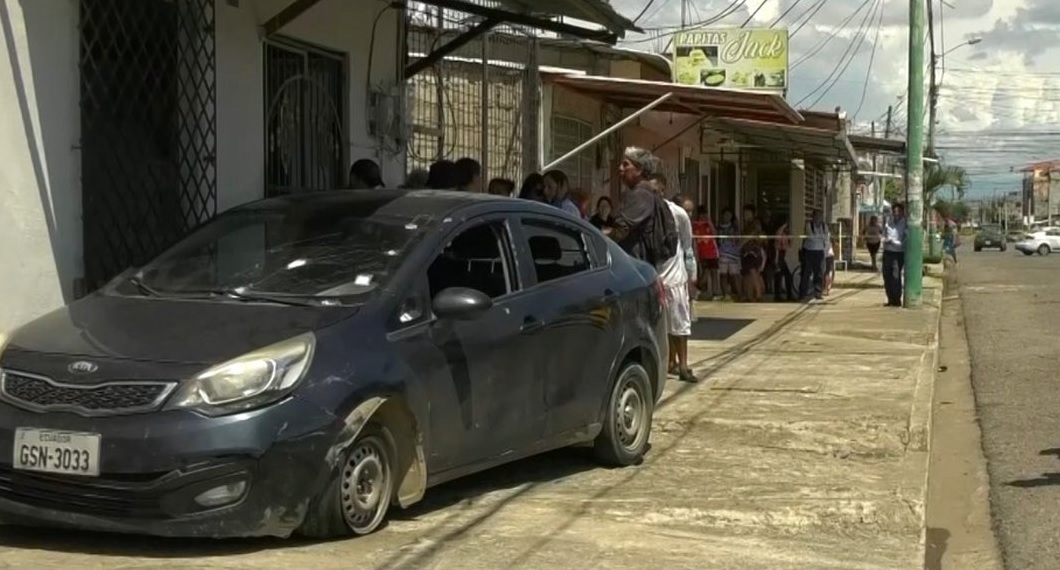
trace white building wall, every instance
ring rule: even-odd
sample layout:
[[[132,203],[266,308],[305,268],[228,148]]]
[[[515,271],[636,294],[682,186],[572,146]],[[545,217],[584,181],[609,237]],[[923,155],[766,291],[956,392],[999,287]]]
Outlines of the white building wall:
[[[51,310],[73,296],[74,277],[81,274],[81,242],[78,140],[79,136],[77,0],[0,0],[0,155],[4,160],[0,172],[0,291],[0,335],[20,323]]]
[[[0,172],[0,287],[0,338],[14,327],[74,299],[74,283],[83,273],[79,139],[78,0],[0,0],[0,154],[5,160]],[[259,26],[293,0],[241,0],[237,2],[217,1],[216,11],[217,119],[217,171],[218,211],[262,197],[264,185],[264,143],[263,44]],[[392,186],[404,181],[405,151],[391,143],[385,151],[367,132],[367,84],[391,88],[402,83],[402,12],[378,0],[323,0],[285,27],[279,34],[347,55],[348,79],[349,159],[372,158],[381,164],[385,180]],[[367,78],[369,50],[373,53],[372,78]]]

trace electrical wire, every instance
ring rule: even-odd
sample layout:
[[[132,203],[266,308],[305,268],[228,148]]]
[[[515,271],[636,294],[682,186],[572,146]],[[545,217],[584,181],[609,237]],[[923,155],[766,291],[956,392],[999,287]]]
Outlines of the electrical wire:
[[[801,57],[789,67],[793,70],[818,53],[837,35],[835,34],[830,35],[814,49]],[[840,30],[846,27],[852,19],[866,7],[879,0],[864,0],[860,6],[838,25]]]
[[[878,15],[872,49],[868,66],[865,74],[865,78],[858,106],[851,118],[851,122],[855,121],[864,104],[867,91],[870,80],[879,41],[880,32],[882,27],[883,13],[882,4],[878,11]]]
[[[642,28],[647,31],[651,30],[659,33],[650,34],[646,37],[633,40],[623,40],[620,44],[625,45],[639,44],[653,42],[665,37],[670,37],[670,42],[674,33],[683,27],[679,25],[672,25],[670,26],[662,26],[654,28]],[[729,16],[745,4],[747,0],[736,0],[720,13],[712,17],[699,21],[689,23],[685,26],[689,28],[707,26],[722,20]],[[666,52],[664,48],[661,52]]]
[[[757,14],[764,6],[769,0],[763,0],[748,17],[739,27],[744,28],[752,21]]]
[[[796,0],[768,27],[771,29],[779,23],[795,8],[800,4],[802,0]]]
[[[800,105],[815,94],[821,91],[817,98],[810,104],[810,108],[814,107],[837,83],[831,79],[841,77],[856,56],[868,33],[868,21],[875,16],[876,12],[882,6],[882,0],[867,0],[872,3],[873,9],[868,12],[861,22],[855,36],[842,55],[832,71],[820,85],[797,102],[796,106]]]
[[[813,18],[821,9],[828,0],[819,0],[817,4],[812,9],[807,9],[808,17],[804,11],[805,20],[801,16],[795,20],[798,22],[801,18],[801,23],[792,31],[789,34],[789,39],[795,36],[806,24],[810,22]]]
[[[632,21],[635,25],[651,7],[654,4],[655,0],[648,0],[640,12]]]

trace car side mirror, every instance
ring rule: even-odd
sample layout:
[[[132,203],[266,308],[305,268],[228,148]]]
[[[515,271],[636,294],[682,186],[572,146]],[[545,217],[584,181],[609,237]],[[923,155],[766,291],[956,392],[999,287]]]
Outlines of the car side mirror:
[[[470,320],[478,317],[487,311],[492,307],[492,299],[484,293],[475,289],[460,287],[450,287],[439,292],[432,301],[433,312],[440,318],[445,318],[461,320]]]

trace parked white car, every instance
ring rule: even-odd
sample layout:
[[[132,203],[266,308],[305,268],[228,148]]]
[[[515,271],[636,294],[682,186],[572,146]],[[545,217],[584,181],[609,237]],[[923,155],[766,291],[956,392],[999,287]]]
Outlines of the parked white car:
[[[1028,256],[1037,253],[1040,255],[1047,255],[1054,251],[1060,251],[1060,227],[1046,227],[1025,235],[1013,245],[1017,250]]]

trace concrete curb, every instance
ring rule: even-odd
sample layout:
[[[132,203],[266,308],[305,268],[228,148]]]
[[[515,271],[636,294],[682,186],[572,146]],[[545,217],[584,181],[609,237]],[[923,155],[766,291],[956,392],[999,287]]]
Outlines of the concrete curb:
[[[908,505],[918,519],[920,527],[919,550],[919,567],[922,567],[926,555],[927,535],[926,507],[931,449],[931,433],[936,376],[940,356],[939,345],[944,288],[939,288],[937,298],[931,298],[932,304],[927,306],[935,313],[931,316],[930,330],[931,340],[921,358],[916,375],[916,380],[906,436],[906,449],[902,464],[903,475],[901,486],[897,491],[899,498]]]

